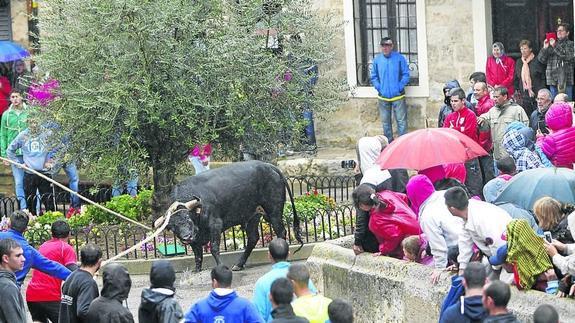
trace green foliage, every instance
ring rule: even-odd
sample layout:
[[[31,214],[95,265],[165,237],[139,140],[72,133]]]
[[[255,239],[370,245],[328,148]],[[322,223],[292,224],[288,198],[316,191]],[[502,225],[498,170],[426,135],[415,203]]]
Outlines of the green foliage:
[[[304,108],[309,107],[318,112],[332,111],[344,99],[347,90],[344,80],[329,72],[335,67],[334,48],[337,25],[331,15],[312,8],[313,0],[282,0],[277,2],[279,10],[268,10],[270,0],[154,1],[128,0],[46,0],[40,24],[42,52],[36,59],[39,66],[60,81],[62,96],[37,117],[56,120],[60,126],[60,135],[74,133],[66,158],[78,160],[85,171],[99,176],[118,175],[118,164],[137,171],[144,178],[151,166],[154,173],[155,194],[164,195],[175,181],[175,167],[185,159],[185,152],[197,142],[211,142],[220,146],[218,154],[237,157],[240,147],[259,152],[273,152],[286,133],[291,133],[294,117],[301,115]],[[307,85],[314,76],[303,72],[312,64],[320,65],[320,79],[313,89]]]
[[[320,194],[315,188],[304,195],[294,198],[294,202],[297,214],[301,222],[313,220],[322,211],[331,211],[336,205],[334,199],[324,194]],[[284,206],[284,220],[289,224],[293,223],[293,213],[291,204],[288,200]]]
[[[151,213],[151,200],[153,192],[152,190],[143,190],[135,197],[126,194],[114,197],[109,201],[105,203],[105,207],[111,210],[121,214],[133,220],[141,221],[147,218]],[[123,223],[123,220],[108,212],[90,204],[86,209],[85,215],[95,223],[101,223],[116,224]]]
[[[76,230],[84,228],[90,225],[90,224],[92,220],[86,213],[81,213],[83,214],[77,214],[68,219],[68,222],[72,230]]]
[[[51,224],[57,220],[66,220],[64,214],[58,211],[48,211],[34,220],[30,222],[27,229],[24,234],[25,238],[32,244],[37,246],[51,237]]]
[[[35,223],[36,221],[42,225],[48,224],[50,225],[57,220],[65,220],[65,217],[63,213],[58,211],[48,211],[43,214],[35,219]]]

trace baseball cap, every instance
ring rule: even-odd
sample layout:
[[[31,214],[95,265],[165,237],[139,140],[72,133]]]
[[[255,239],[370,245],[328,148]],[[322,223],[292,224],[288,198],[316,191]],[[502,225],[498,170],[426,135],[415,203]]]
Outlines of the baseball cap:
[[[385,45],[393,45],[393,40],[389,37],[386,37],[382,38],[380,43],[382,46]]]

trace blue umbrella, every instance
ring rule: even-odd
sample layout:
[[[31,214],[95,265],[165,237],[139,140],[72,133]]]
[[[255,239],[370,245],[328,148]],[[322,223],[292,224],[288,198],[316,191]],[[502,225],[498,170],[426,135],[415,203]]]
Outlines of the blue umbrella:
[[[550,167],[551,168],[540,168],[528,170],[522,172],[512,178],[497,198],[494,203],[503,202],[511,202],[524,209],[528,210],[532,210],[534,204],[540,197],[548,196],[565,203],[575,203],[575,171],[570,169]]]
[[[6,62],[18,60],[29,56],[29,52],[20,45],[10,41],[0,41],[0,62]]]

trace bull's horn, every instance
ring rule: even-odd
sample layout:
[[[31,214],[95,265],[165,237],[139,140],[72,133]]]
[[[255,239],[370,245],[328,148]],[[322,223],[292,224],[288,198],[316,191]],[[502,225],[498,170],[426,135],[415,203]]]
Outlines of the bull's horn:
[[[154,223],[153,227],[156,228],[160,227],[164,221],[165,217],[166,216],[162,216],[158,218]]]
[[[184,204],[187,209],[190,210],[194,209],[194,208],[200,204],[200,200],[199,199],[195,199],[190,201],[189,201],[185,203]]]

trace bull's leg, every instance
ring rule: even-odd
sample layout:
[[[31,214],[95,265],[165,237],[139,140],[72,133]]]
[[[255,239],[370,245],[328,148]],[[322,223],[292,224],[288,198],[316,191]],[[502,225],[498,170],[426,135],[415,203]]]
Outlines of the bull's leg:
[[[222,223],[221,219],[213,221],[210,225],[210,235],[211,249],[211,253],[217,266],[221,264],[220,255],[220,246],[222,230],[223,223]]]
[[[232,267],[232,271],[239,271],[244,269],[244,266],[248,258],[252,251],[255,247],[259,239],[259,230],[260,216],[261,215],[257,214],[251,218],[246,225],[245,229],[247,236],[247,244],[242,255],[237,264]]]
[[[194,254],[195,262],[195,272],[200,272],[202,268],[203,258],[203,247],[198,243],[192,243],[191,246]]]
[[[282,216],[283,208],[283,203],[281,208],[275,205],[270,205],[265,208],[266,214],[265,218],[267,222],[271,225],[275,234],[278,238],[286,239],[286,230],[284,225]]]

